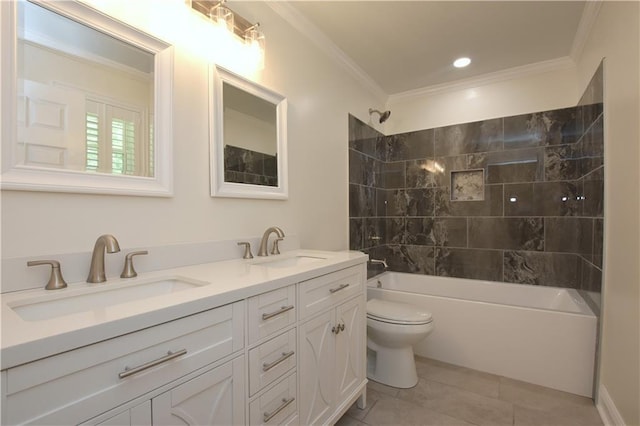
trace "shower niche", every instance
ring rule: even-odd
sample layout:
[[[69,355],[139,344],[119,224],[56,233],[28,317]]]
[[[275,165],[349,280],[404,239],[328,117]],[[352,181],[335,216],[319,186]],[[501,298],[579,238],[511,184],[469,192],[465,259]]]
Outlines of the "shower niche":
[[[473,170],[451,171],[451,201],[484,201],[484,169],[479,169],[477,170]]]

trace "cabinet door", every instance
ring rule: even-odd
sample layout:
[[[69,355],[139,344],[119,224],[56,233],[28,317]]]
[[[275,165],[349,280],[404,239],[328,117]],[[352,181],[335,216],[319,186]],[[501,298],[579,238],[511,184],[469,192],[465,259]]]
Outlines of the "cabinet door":
[[[363,382],[366,371],[364,362],[365,334],[365,323],[364,300],[361,296],[339,305],[336,309],[336,323],[341,327],[341,331],[336,335],[335,364],[336,396],[337,403],[344,400]]]
[[[153,425],[237,425],[245,423],[244,415],[245,411],[244,396],[244,355],[207,372],[160,395],[152,400]]]
[[[300,385],[299,393],[300,399],[300,424],[308,425],[321,424],[332,414],[332,404],[334,397],[333,365],[335,345],[335,339],[332,329],[334,325],[334,311],[329,311],[301,325],[299,330],[300,334],[299,363]]]
[[[151,426],[152,422],[151,417],[151,401],[148,400],[143,403],[118,414],[101,422],[96,424],[96,426]]]

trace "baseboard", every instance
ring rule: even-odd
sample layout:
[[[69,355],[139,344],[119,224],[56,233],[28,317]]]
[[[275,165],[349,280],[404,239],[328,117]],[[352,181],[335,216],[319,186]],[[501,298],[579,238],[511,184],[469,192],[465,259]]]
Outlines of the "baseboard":
[[[613,401],[604,386],[600,384],[596,407],[605,426],[625,426],[624,420],[618,411]]]

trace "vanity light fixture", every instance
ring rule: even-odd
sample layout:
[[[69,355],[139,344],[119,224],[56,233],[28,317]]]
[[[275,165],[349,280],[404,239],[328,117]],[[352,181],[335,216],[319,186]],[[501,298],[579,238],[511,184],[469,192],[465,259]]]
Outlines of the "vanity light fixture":
[[[263,67],[264,63],[265,41],[264,35],[260,30],[259,32],[260,23],[256,22],[255,24],[248,28],[244,32],[244,42],[255,55],[260,58],[259,61]]]
[[[235,26],[234,19],[234,15],[232,11],[228,8],[224,6],[225,0],[220,0],[213,6],[209,10],[208,17],[218,25],[226,28],[229,32],[233,33]]]
[[[263,33],[259,30],[260,22],[252,23],[226,6],[227,0],[186,0],[192,9],[207,17],[216,24],[223,27],[226,27],[229,32],[237,37],[252,48],[261,50],[262,54],[264,53],[265,37]]]
[[[467,66],[471,63],[471,59],[467,57],[463,57],[456,59],[453,63],[454,67],[459,68],[463,68]]]

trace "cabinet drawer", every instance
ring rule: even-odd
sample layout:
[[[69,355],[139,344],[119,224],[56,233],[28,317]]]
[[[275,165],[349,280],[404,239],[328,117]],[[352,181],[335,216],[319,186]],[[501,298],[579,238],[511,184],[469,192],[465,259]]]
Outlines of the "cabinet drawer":
[[[261,395],[249,404],[249,416],[251,425],[270,425],[291,424],[291,418],[296,416],[297,411],[296,388],[296,374],[294,373],[276,384]]]
[[[361,266],[356,266],[335,272],[306,281],[300,283],[299,287],[300,301],[299,306],[301,319],[309,317],[331,307],[335,304],[364,291],[364,282]]]
[[[296,366],[296,329],[293,329],[288,332],[282,334],[272,339],[249,351],[249,381],[250,395],[253,395],[263,388],[277,379],[292,368]]]
[[[94,416],[224,357],[244,347],[244,302],[241,301],[118,337],[7,370],[6,420],[10,423],[72,424]]]
[[[296,309],[295,284],[287,287],[275,290],[252,297],[248,301],[248,330],[249,344],[252,344],[272,334],[277,332],[290,325],[295,323],[296,319]]]

